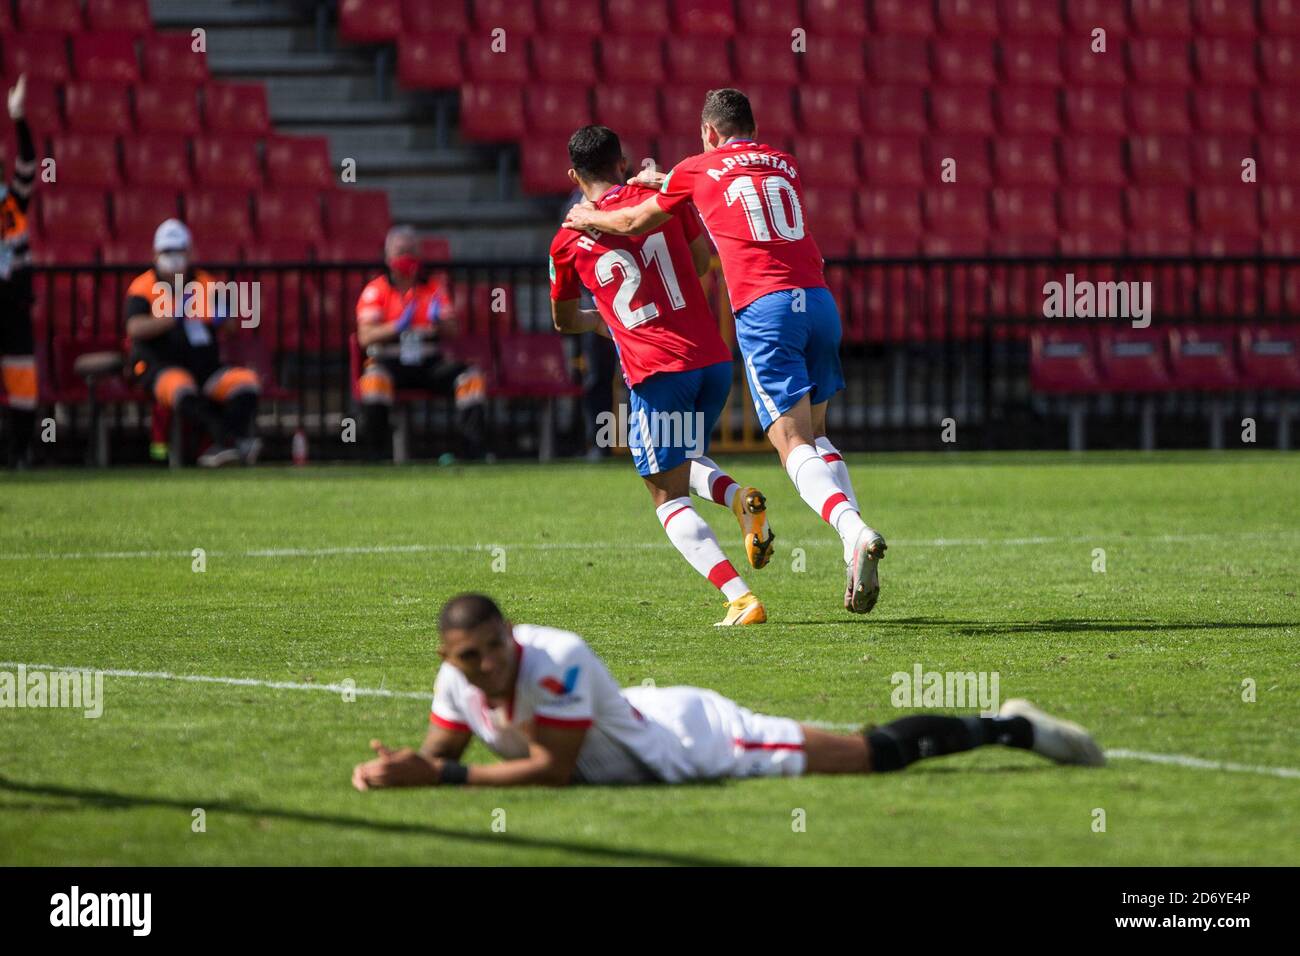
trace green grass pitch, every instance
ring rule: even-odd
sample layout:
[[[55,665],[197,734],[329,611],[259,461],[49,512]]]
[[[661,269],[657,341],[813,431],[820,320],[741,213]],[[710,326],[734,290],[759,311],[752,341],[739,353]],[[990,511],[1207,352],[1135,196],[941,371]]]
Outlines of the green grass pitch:
[[[722,599],[670,549],[631,464],[275,468],[208,474],[134,470],[39,473],[0,480],[0,671],[25,663],[386,689],[420,696],[366,695],[109,675],[100,719],[64,709],[0,709],[0,864],[593,864],[626,863],[843,864],[1300,864],[1296,827],[1300,798],[1300,458],[1254,450],[1228,454],[855,456],[850,459],[866,518],[890,539],[880,606],[864,619],[843,612],[839,543],[798,498],[773,457],[719,457],[737,478],[766,492],[779,548],[769,568],[745,575],[770,610],[767,626],[717,631]],[[1002,697],[1023,696],[1091,728],[1105,748],[1242,765],[1238,770],[1125,757],[1098,771],[1062,767],[996,747],[877,777],[750,780],[672,787],[354,792],[348,775],[373,736],[395,746],[422,739],[435,660],[434,616],[443,599],[466,588],[489,592],[515,620],[572,628],[586,637],[621,681],[710,686],[759,711],[843,725],[896,720],[890,674],[911,669],[998,672]],[[730,513],[700,505],[739,568],[744,560]],[[206,550],[206,572],[193,571],[192,549]],[[468,759],[493,759],[476,743]]]

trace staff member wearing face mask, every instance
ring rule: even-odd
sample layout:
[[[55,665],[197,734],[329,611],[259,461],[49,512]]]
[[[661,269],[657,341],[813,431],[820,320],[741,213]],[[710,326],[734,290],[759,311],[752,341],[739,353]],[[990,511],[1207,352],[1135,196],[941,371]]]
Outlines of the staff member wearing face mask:
[[[255,372],[247,368],[221,365],[216,333],[227,318],[220,308],[221,297],[209,292],[215,280],[207,273],[192,267],[190,231],[180,220],[168,219],[159,226],[154,236],[154,267],[133,279],[126,296],[126,330],[132,346],[131,373],[161,404],[206,431],[213,443],[197,460],[202,467],[218,467],[237,463],[254,464],[261,442],[251,434],[261,385]]]
[[[357,340],[367,357],[358,383],[364,412],[363,426],[372,458],[389,457],[390,411],[397,389],[424,389],[453,398],[466,457],[480,457],[483,452],[483,428],[486,387],[484,375],[477,367],[445,359],[436,349],[436,340],[455,333],[452,301],[447,291],[435,281],[422,276],[416,232],[410,226],[395,226],[385,239],[386,272],[372,280],[363,290],[357,305]]]

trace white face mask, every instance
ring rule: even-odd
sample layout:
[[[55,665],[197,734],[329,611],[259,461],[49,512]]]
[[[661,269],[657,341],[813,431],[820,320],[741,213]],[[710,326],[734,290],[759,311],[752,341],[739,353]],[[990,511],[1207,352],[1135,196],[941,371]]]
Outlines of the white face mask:
[[[162,252],[157,255],[156,260],[157,273],[168,276],[184,273],[188,265],[188,258],[185,252]]]

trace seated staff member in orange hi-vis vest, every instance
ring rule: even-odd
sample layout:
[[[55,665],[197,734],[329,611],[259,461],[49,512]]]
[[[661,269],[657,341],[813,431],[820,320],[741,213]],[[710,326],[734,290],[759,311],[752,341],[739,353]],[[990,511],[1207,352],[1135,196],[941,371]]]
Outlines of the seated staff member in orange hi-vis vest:
[[[31,132],[25,120],[26,77],[22,75],[8,94],[8,110],[16,132],[18,153],[13,162],[13,174],[6,187],[0,187],[0,370],[7,402],[5,429],[7,433],[7,458],[9,467],[25,467],[29,464],[33,445],[38,386],[31,312],[33,296],[28,228],[28,209],[36,167],[36,155]]]
[[[434,279],[422,277],[417,234],[410,226],[394,226],[385,239],[385,273],[368,282],[357,303],[357,341],[366,358],[359,383],[369,454],[376,459],[387,457],[390,437],[389,412],[398,389],[422,389],[453,398],[465,457],[482,457],[486,393],[486,378],[478,367],[445,358],[432,343],[455,334],[453,307],[449,293]]]
[[[261,386],[257,374],[248,368],[221,365],[217,340],[218,330],[227,317],[221,308],[222,297],[209,294],[215,279],[191,265],[192,240],[188,228],[178,220],[168,219],[159,226],[154,236],[154,267],[135,278],[128,289],[125,308],[127,334],[131,341],[131,372],[162,406],[201,426],[211,436],[212,444],[197,460],[202,467],[218,467],[237,463],[254,464],[260,449],[260,440],[251,434]],[[194,282],[204,293],[185,288]]]

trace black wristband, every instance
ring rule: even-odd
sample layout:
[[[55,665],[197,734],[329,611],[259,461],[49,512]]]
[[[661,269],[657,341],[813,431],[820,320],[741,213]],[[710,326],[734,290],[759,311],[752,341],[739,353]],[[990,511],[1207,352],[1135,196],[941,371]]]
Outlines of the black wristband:
[[[468,780],[468,767],[456,761],[443,761],[439,777],[439,785],[465,785]]]

